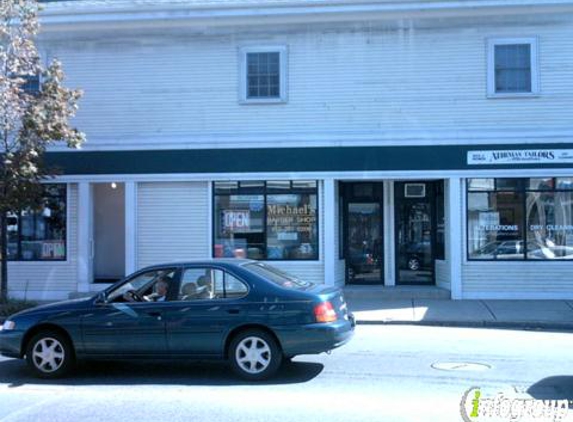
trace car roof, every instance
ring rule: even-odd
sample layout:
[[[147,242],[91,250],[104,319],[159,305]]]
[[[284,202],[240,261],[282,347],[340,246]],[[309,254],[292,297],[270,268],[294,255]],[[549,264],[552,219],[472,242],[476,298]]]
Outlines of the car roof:
[[[254,263],[258,261],[246,259],[230,258],[210,258],[206,259],[199,259],[184,261],[179,261],[167,262],[159,264],[155,264],[141,269],[139,271],[157,269],[176,266],[178,267],[192,265],[214,265],[212,264],[220,265],[226,267],[231,267],[242,266],[250,263]]]

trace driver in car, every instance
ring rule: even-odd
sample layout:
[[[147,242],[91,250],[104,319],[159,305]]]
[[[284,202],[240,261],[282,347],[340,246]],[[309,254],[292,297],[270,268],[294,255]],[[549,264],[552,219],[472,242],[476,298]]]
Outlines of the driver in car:
[[[163,279],[161,279],[156,282],[154,292],[149,295],[144,296],[144,300],[157,302],[160,301],[165,301],[168,289],[168,282]]]
[[[154,288],[154,292],[148,295],[142,297],[134,290],[129,290],[123,294],[123,299],[128,302],[136,302],[143,301],[150,302],[165,301],[168,289],[168,282],[164,279],[161,278],[155,283]]]

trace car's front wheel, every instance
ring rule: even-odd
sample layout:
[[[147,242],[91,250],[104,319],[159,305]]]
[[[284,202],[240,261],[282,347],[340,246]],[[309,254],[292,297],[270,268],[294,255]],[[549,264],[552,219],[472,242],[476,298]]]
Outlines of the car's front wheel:
[[[75,357],[73,348],[68,339],[58,331],[47,330],[38,333],[32,337],[28,344],[26,352],[26,359],[29,366],[38,377],[45,378],[58,378],[70,371],[74,364]]]
[[[244,331],[235,336],[231,342],[229,349],[229,360],[233,370],[237,374],[241,377],[248,380],[264,380],[274,375],[281,365],[282,359],[282,351],[274,338],[268,333],[262,330],[253,329]]]

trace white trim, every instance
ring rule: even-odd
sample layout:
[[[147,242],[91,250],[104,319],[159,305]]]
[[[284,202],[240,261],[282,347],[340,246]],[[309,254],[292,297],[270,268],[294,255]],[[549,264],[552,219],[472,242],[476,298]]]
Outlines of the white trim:
[[[126,182],[130,181],[149,182],[155,182],[200,181],[204,182],[215,181],[244,180],[271,180],[275,179],[298,180],[306,180],[311,179],[315,180],[332,178],[347,181],[359,181],[386,180],[390,179],[409,180],[423,179],[428,180],[437,180],[452,177],[470,178],[475,177],[483,178],[524,177],[558,177],[562,176],[569,177],[573,176],[573,169],[565,169],[547,168],[545,169],[493,169],[443,170],[428,171],[424,170],[414,171],[356,171],[346,172],[342,171],[322,172],[264,172],[258,173],[254,172],[244,173],[203,173],[199,174],[181,173],[159,174],[122,174],[100,175],[71,175],[57,176],[53,179],[60,183],[91,182],[97,183],[108,182]]]
[[[243,131],[239,133],[191,132],[181,135],[170,134],[158,136],[145,134],[121,136],[121,143],[117,143],[117,137],[99,136],[91,136],[78,152],[86,151],[165,150],[214,149],[287,148],[317,146],[332,147],[344,147],[369,146],[386,147],[390,146],[457,145],[479,146],[486,145],[512,144],[523,148],[528,144],[538,144],[546,142],[562,143],[566,148],[573,137],[573,130],[548,130],[533,128],[525,131],[482,130],[478,131],[468,130],[451,131],[447,130],[424,130],[344,131],[297,132],[289,131],[279,133],[273,132],[249,132]],[[49,147],[50,152],[73,152],[64,145],[55,144]]]
[[[384,258],[384,286],[396,286],[396,268],[395,233],[395,217],[394,194],[394,180],[387,180],[383,182],[383,203],[384,207],[383,212]]]
[[[322,215],[323,220],[322,229],[322,237],[323,239],[321,251],[324,263],[324,276],[325,284],[333,287],[336,283],[336,267],[338,258],[336,251],[335,244],[339,241],[335,237],[337,226],[337,221],[335,217],[335,211],[338,205],[338,199],[336,193],[336,188],[334,179],[325,179],[322,184],[323,188],[323,194]]]
[[[487,38],[487,97],[492,99],[496,98],[528,98],[540,96],[539,70],[538,47],[538,37],[525,37],[523,38]],[[531,90],[531,92],[511,93],[499,93],[495,91],[495,47],[499,45],[513,45],[516,44],[526,44],[530,45]]]
[[[284,45],[280,46],[260,45],[255,46],[244,46],[239,48],[239,79],[238,83],[239,87],[239,103],[244,105],[283,104],[288,101],[288,48]],[[247,60],[246,58],[248,53],[279,53],[279,97],[273,98],[248,98],[247,91]]]
[[[89,182],[83,181],[78,184],[78,195],[77,214],[78,218],[77,237],[77,280],[78,292],[89,292],[93,279],[93,193],[92,186]]]
[[[138,206],[137,195],[138,183],[132,181],[124,183],[125,191],[124,190],[125,198],[125,275],[128,275],[136,271],[137,267],[137,214]]]
[[[550,12],[558,13],[572,10],[570,0],[475,0],[455,1],[450,0],[434,1],[388,1],[364,0],[358,3],[350,0],[295,1],[252,1],[198,2],[194,4],[188,1],[154,2],[141,2],[133,1],[93,1],[45,3],[41,15],[41,23],[44,30],[55,30],[62,25],[75,25],[79,29],[92,29],[94,24],[115,23],[126,29],[132,22],[141,25],[154,23],[172,26],[177,22],[187,25],[218,26],[234,24],[275,24],[281,22],[296,22],[347,21],[352,18],[356,20],[381,18],[388,19],[423,17],[486,16],[490,15]]]
[[[207,191],[208,199],[207,197],[208,219],[207,227],[208,233],[208,250],[206,256],[210,257],[214,256],[213,244],[214,232],[214,228],[213,221],[215,217],[214,214],[213,204],[214,200],[214,193],[213,184],[214,183],[210,182],[206,184],[208,185]]]
[[[465,211],[465,207],[460,206],[462,199],[462,189],[463,181],[458,178],[447,178],[448,221],[447,224],[448,230],[447,237],[449,248],[448,252],[449,272],[451,299],[456,300],[462,299],[462,251],[464,242],[460,230],[462,230]]]
[[[463,300],[573,300],[573,291],[563,292],[521,292],[517,291],[497,292],[478,292],[470,291],[472,292],[465,291],[463,295]]]

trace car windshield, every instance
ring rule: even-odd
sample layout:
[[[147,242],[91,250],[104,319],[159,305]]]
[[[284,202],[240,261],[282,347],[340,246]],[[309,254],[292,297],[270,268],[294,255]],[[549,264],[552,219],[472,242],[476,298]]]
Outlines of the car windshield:
[[[252,263],[246,265],[244,268],[276,284],[282,287],[287,288],[305,290],[313,286],[313,283],[303,280],[267,264],[261,263]]]

